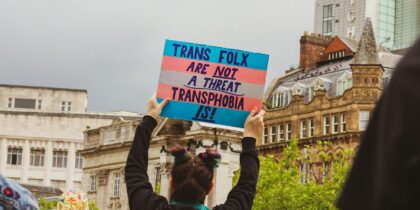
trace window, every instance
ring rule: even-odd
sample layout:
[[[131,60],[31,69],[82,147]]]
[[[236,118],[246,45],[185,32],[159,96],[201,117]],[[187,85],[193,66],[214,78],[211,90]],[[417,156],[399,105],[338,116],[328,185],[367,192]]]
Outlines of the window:
[[[35,109],[36,107],[36,100],[34,99],[29,99],[15,98],[14,103],[14,108],[32,109]]]
[[[324,128],[323,132],[325,136],[326,135],[330,133],[330,117],[328,116],[324,116]]]
[[[45,150],[43,149],[36,149],[32,148],[30,154],[30,164],[31,166],[35,166],[39,167],[40,166],[44,166]]]
[[[113,197],[119,197],[120,195],[120,184],[121,180],[120,173],[114,173],[114,179],[113,194],[112,192]]]
[[[281,107],[284,106],[284,93],[282,92],[283,93],[279,93],[278,98],[278,103],[277,101],[279,107],[280,105]]]
[[[307,162],[309,161],[304,160],[303,163],[300,164],[300,173],[301,177],[300,182],[303,184],[308,183],[310,180],[312,173],[312,168],[310,163]]]
[[[271,101],[272,108],[274,108],[283,107],[288,105],[290,95],[289,95],[288,91],[284,92],[284,91],[282,92],[273,94]]]
[[[42,100],[38,100],[37,107],[38,110],[41,110],[42,108]]]
[[[346,118],[346,114],[342,114],[341,117],[341,132],[346,132],[347,130],[346,123],[347,125],[346,120],[347,122]]]
[[[22,149],[20,148],[8,148],[7,164],[10,165],[21,165],[22,163]]]
[[[327,5],[323,7],[323,35],[332,35],[333,21],[333,5]]]
[[[272,126],[271,129],[271,133],[270,137],[271,143],[277,142],[276,141],[276,126]]]
[[[290,141],[292,136],[292,126],[291,122],[290,122],[286,124],[286,141]]]
[[[82,169],[83,165],[83,158],[80,152],[76,152],[75,164],[75,168],[78,169]]]
[[[272,97],[272,108],[274,108],[278,107],[278,94],[274,94]]]
[[[324,183],[326,180],[331,178],[331,173],[332,163],[330,162],[323,162],[322,165],[322,167],[320,167],[321,182]]]
[[[68,152],[66,151],[61,151],[55,150],[57,151],[53,151],[53,167],[62,168],[66,168],[67,166],[67,158]]]
[[[97,189],[97,176],[95,175],[91,175],[90,178],[90,191],[96,191]]]
[[[13,98],[9,98],[8,101],[8,108],[12,108],[13,106]]]
[[[370,115],[369,111],[360,111],[359,118],[359,130],[366,130],[366,129],[368,125],[369,119],[369,115]]]
[[[161,169],[160,167],[156,167],[156,171],[155,184],[155,190],[158,189],[158,186],[161,182]]]
[[[69,113],[72,109],[71,110],[72,102],[70,101],[62,101],[61,107],[61,111],[63,112],[68,111]]]
[[[71,112],[69,111],[71,111],[71,107],[72,103],[70,102],[71,101],[67,102],[67,111]]]
[[[264,127],[263,132],[263,144],[267,144],[268,142],[268,128],[266,127]]]
[[[64,101],[62,101],[61,111],[63,111],[63,113],[66,109],[66,102]]]
[[[42,186],[44,184],[43,181],[45,180],[41,179],[28,178],[28,183],[34,185]]]
[[[345,51],[337,51],[339,52],[335,52],[329,53],[329,57],[328,55],[329,60],[331,60],[339,58],[345,57]]]
[[[62,190],[66,188],[66,181],[62,180],[51,180],[51,186],[55,188],[60,188]]]
[[[333,129],[332,133],[338,133],[339,131],[339,115],[335,114],[334,116],[333,114]]]
[[[342,95],[344,92],[352,87],[352,79],[350,78],[346,78],[348,79],[342,79],[337,82],[337,95]]]
[[[310,118],[312,119],[309,119],[309,130],[308,137],[310,137],[314,136],[314,118]]]
[[[307,88],[308,94],[308,101],[312,101],[312,100],[315,95],[315,91],[314,87],[309,87],[311,88]]]
[[[283,125],[279,125],[279,138],[278,138],[280,142],[283,141],[284,141],[284,125],[282,124]]]
[[[301,124],[300,128],[301,126],[300,133],[300,138],[306,138],[307,136],[307,121],[305,120],[301,120]]]

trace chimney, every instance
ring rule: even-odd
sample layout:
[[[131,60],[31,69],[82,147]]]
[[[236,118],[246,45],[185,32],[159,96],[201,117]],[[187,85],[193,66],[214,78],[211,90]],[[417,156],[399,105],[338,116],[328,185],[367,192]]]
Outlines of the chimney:
[[[310,34],[306,31],[302,37],[301,36],[300,43],[300,63],[299,67],[305,70],[309,70],[316,67],[317,62],[320,61],[323,52],[326,48],[331,42],[332,41],[332,37],[314,33]]]

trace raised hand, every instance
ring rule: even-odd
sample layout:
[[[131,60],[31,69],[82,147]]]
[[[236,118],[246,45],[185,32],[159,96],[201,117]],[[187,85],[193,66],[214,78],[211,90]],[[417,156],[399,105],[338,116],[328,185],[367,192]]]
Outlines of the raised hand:
[[[147,106],[147,115],[148,115],[156,119],[161,113],[162,110],[169,101],[169,99],[165,99],[160,103],[158,103],[156,97],[156,92],[149,100]]]
[[[244,137],[251,137],[256,138],[261,136],[263,131],[264,124],[263,119],[265,112],[266,111],[262,110],[258,113],[257,112],[257,108],[255,107],[250,113],[247,119],[246,120],[244,127]]]

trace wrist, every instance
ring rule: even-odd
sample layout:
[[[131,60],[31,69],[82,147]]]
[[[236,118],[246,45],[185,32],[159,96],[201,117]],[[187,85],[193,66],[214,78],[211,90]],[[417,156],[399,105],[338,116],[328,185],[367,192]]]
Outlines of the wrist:
[[[147,116],[151,117],[155,120],[158,120],[156,119],[159,117],[154,114],[150,113],[146,113]]]
[[[246,132],[246,130],[243,134],[244,139],[245,138],[248,137],[256,139],[257,137],[257,135],[256,134],[251,132]]]

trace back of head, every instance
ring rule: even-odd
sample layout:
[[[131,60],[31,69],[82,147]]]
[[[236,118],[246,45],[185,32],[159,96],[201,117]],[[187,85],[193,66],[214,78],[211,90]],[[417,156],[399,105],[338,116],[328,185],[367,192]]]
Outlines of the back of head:
[[[193,204],[198,203],[203,203],[212,185],[214,170],[220,160],[220,155],[214,150],[207,149],[205,153],[202,153],[197,156],[191,154],[184,148],[179,145],[175,145],[172,149],[171,152],[174,157],[174,165],[171,171],[173,187],[171,198],[177,202]]]

